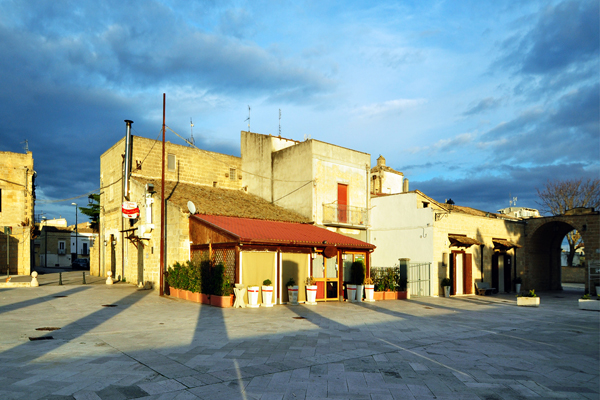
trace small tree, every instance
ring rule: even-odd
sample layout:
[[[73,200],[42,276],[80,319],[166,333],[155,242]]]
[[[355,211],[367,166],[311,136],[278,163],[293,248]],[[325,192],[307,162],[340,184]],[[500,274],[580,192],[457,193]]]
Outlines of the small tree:
[[[575,179],[571,180],[548,180],[543,190],[536,189],[540,200],[538,203],[541,207],[540,211],[544,214],[557,215],[563,214],[567,211],[575,208],[582,207],[588,208],[592,207],[597,209],[600,205],[600,179],[589,179],[585,181],[582,179]],[[569,244],[569,252],[567,258],[568,266],[572,266],[574,256],[576,249],[585,247],[580,235],[578,231],[573,231],[567,234],[567,240]]]
[[[91,194],[87,197],[92,200],[91,201],[88,207],[79,207],[80,212],[88,216],[91,222],[90,226],[94,231],[98,231],[98,224],[100,213],[100,194]]]

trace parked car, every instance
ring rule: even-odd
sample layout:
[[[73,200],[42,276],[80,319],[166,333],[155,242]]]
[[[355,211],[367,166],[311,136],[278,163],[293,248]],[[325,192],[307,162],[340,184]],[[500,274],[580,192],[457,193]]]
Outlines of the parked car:
[[[89,269],[89,259],[79,258],[74,260],[73,261],[71,265],[72,269]]]

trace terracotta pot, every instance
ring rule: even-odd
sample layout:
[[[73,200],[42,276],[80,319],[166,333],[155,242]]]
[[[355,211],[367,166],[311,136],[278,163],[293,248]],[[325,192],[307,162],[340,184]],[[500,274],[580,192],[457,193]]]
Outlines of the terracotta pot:
[[[211,304],[210,301],[210,295],[206,294],[200,293],[200,302],[203,304]]]
[[[384,300],[384,293],[386,292],[379,291],[375,291],[373,295],[374,300]]]
[[[382,292],[384,296],[384,300],[395,300],[397,299],[397,295],[395,291],[384,291],[386,292]]]
[[[407,291],[398,291],[397,293],[396,291],[397,297],[397,299],[407,299],[409,298],[408,293]]]
[[[178,298],[179,289],[178,289],[171,287],[169,289],[169,295],[174,298]]]
[[[202,302],[201,301],[200,297],[200,293],[187,292],[189,293],[187,297],[188,297],[188,300],[198,303]]]
[[[210,304],[213,306],[224,308],[233,306],[234,299],[234,295],[222,296],[210,295]]]

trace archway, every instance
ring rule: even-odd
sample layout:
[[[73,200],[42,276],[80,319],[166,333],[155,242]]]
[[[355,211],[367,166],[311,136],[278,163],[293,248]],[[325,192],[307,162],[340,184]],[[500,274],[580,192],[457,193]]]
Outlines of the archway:
[[[522,251],[523,255],[520,263],[519,274],[523,280],[523,289],[548,290],[561,290],[561,244],[564,237],[568,232],[575,230],[579,232],[586,247],[586,290],[589,290],[587,279],[588,266],[592,268],[600,268],[600,241],[599,237],[600,223],[600,213],[591,209],[573,209],[563,215],[551,217],[533,218],[526,220],[525,235],[525,244]]]

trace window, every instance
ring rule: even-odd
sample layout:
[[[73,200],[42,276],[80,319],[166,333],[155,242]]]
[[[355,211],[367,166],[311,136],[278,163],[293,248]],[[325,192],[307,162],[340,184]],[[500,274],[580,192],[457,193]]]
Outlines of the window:
[[[348,185],[338,183],[337,201],[338,205],[338,222],[343,223],[348,222]]]
[[[230,180],[234,181],[236,178],[236,169],[232,168],[230,168],[229,172],[229,176]]]
[[[176,168],[176,156],[173,154],[168,154],[168,170],[170,171],[174,171]]]
[[[429,204],[429,202],[422,202],[423,208],[428,208]]]
[[[88,244],[84,242],[83,245],[82,253],[83,255],[87,255],[88,253]]]
[[[63,241],[58,241],[58,249],[57,253],[60,255],[64,255],[65,253],[65,242]]]

